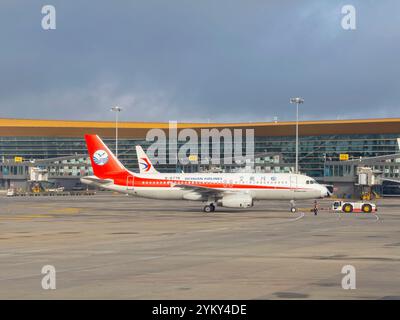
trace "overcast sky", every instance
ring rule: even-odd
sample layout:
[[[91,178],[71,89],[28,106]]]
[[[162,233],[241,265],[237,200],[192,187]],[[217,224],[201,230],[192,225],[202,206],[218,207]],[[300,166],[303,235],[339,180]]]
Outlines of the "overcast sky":
[[[124,108],[123,119],[127,121],[236,121],[268,121],[276,117],[280,120],[291,120],[295,118],[294,108],[289,103],[289,97],[301,95],[305,98],[305,104],[301,106],[301,119],[334,119],[388,117],[400,117],[400,0],[323,1],[211,0],[74,1],[0,0],[0,117],[61,119],[112,120],[114,115],[108,109],[115,104]],[[341,25],[342,16],[341,9],[344,4],[352,4],[356,9],[356,30],[344,30]],[[56,30],[43,30],[41,7],[50,3],[56,7]]]

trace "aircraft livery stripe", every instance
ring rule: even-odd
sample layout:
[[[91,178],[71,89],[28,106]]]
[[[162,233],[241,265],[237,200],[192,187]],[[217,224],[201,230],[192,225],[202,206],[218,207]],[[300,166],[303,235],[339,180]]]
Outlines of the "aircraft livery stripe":
[[[158,179],[144,178],[135,176],[133,179],[133,187],[139,187],[143,188],[147,187],[152,188],[156,187],[159,188],[168,188],[172,187],[176,185],[184,185],[190,187],[199,187],[219,189],[262,189],[295,190],[306,190],[309,188],[301,188],[285,186],[273,185],[239,184],[235,183],[223,182],[217,182],[213,183],[208,181],[204,181],[200,182],[198,181],[194,182],[182,180]],[[126,179],[115,179],[115,184],[122,186],[126,186],[127,184]]]

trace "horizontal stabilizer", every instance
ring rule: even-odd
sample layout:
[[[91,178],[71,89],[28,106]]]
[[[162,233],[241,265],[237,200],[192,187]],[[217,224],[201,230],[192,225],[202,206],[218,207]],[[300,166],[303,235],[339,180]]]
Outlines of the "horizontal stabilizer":
[[[86,184],[106,185],[114,182],[113,181],[112,179],[102,179],[98,178],[95,176],[85,176],[87,177],[83,177],[79,180],[83,183]]]

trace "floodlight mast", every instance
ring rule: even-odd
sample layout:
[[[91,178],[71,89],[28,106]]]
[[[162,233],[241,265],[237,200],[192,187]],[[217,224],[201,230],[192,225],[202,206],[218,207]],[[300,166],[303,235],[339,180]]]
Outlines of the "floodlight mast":
[[[115,128],[115,137],[116,153],[116,158],[118,158],[118,119],[119,111],[120,113],[123,109],[122,108],[118,106],[115,106],[111,108],[110,111],[112,111],[116,113]]]
[[[295,168],[295,172],[296,174],[299,173],[298,167],[299,165],[298,161],[299,147],[299,129],[298,125],[299,119],[299,104],[300,104],[304,103],[304,99],[300,97],[294,97],[296,98],[291,98],[290,101],[291,104],[296,104],[296,153]]]

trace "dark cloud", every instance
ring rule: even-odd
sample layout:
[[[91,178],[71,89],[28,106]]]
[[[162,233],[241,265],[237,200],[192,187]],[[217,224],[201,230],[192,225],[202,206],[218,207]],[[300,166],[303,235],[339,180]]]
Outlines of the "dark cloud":
[[[50,1],[57,8],[57,30],[44,32],[41,28],[41,13],[42,1],[3,0],[0,6],[0,38],[2,42],[0,58],[0,117],[84,119],[112,119],[108,108],[116,103],[125,108],[124,119],[134,121],[166,120],[215,121],[253,121],[268,120],[276,116],[283,120],[292,119],[293,113],[288,101],[291,96],[301,95],[307,99],[301,114],[304,119],[387,117],[400,116],[398,105],[400,99],[399,80],[400,33],[399,22],[400,2],[395,0],[377,1],[350,1],[357,9],[357,31],[346,31],[341,28],[341,7],[349,2],[331,0],[299,1],[226,0],[216,1],[153,0],[139,1]]]

